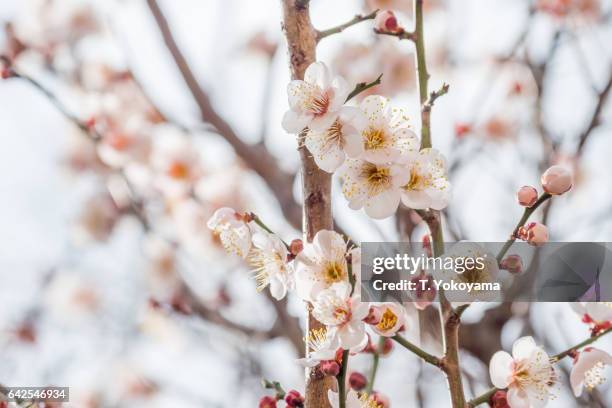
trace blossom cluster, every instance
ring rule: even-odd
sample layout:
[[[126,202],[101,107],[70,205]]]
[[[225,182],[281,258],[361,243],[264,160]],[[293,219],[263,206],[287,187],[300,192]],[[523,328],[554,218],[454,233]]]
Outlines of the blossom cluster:
[[[451,190],[447,175],[446,160],[440,152],[431,148],[420,149],[420,141],[409,125],[407,116],[404,110],[392,106],[387,98],[377,95],[369,95],[357,106],[348,106],[347,100],[352,89],[342,77],[334,75],[323,62],[316,62],[308,67],[303,80],[293,80],[288,87],[288,99],[290,108],[285,114],[282,123],[285,131],[301,135],[304,146],[308,149],[317,165],[324,171],[330,173],[339,172],[342,182],[342,191],[351,209],[358,210],[364,208],[367,215],[376,219],[388,218],[395,213],[400,203],[414,209],[442,209],[447,206]]]

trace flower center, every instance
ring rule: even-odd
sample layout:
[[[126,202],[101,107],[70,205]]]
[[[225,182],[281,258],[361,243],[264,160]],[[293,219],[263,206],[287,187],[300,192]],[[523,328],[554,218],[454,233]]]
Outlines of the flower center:
[[[174,161],[176,162],[171,163],[167,171],[169,176],[176,179],[184,179],[188,178],[189,174],[189,167],[185,164],[179,161]]]
[[[382,331],[384,331],[391,330],[396,324],[398,320],[398,318],[396,314],[392,312],[388,307],[383,314],[379,323],[377,324],[377,328]]]
[[[313,95],[312,95],[307,105],[307,109],[316,116],[321,116],[327,113],[329,106],[330,102],[330,98],[328,92],[323,92],[321,93],[317,92]]]
[[[109,145],[116,150],[122,151],[128,148],[132,144],[132,139],[128,136],[124,134],[116,132],[111,132],[106,138]]]
[[[378,129],[370,127],[363,133],[364,141],[364,148],[367,150],[373,150],[381,148],[385,146],[386,142],[386,137],[385,133],[382,129]]]
[[[603,375],[604,364],[600,361],[595,364],[591,369],[585,372],[584,379],[584,383],[585,387],[588,391],[592,391],[595,387],[604,383],[606,378]]]
[[[328,151],[333,145],[337,145],[340,148],[344,148],[345,142],[342,131],[342,125],[337,118],[334,122],[326,132],[325,137],[323,148],[324,151]]]
[[[344,325],[345,324],[349,322],[351,318],[351,311],[344,307],[336,307],[334,310],[333,314],[338,326]]]
[[[417,168],[413,167],[410,171],[410,179],[408,183],[403,187],[406,190],[421,191],[431,185],[431,181],[430,177],[425,176],[419,172]]]
[[[286,272],[285,265],[281,256],[276,252],[265,251],[258,248],[253,248],[247,259],[249,265],[253,268],[254,276],[256,283],[256,291],[262,291],[269,284],[271,275],[276,272]]]
[[[362,393],[360,397],[359,396],[359,400],[361,404],[361,408],[383,408],[384,406],[385,405],[381,404],[375,400],[373,396],[370,396],[366,393]]]
[[[327,336],[327,327],[322,327],[324,328],[310,330],[309,334],[304,340],[308,345],[310,350],[317,351],[323,349],[326,344]]]
[[[330,262],[325,265],[324,271],[324,279],[327,284],[332,284],[340,281],[344,279],[345,273],[344,268],[337,262]]]
[[[391,184],[391,179],[390,172],[389,168],[385,167],[380,167],[374,164],[370,163],[365,163],[361,171],[361,175],[366,181],[368,188],[368,193],[370,197],[374,196],[389,188]]]
[[[465,268],[465,271],[459,275],[461,281],[467,283],[477,283],[490,282],[491,278],[489,272],[485,267],[481,269],[475,266],[471,268]]]

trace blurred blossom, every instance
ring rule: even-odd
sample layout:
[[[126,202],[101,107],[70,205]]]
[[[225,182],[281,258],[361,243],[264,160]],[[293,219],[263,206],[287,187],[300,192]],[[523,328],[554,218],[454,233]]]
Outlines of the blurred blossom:
[[[101,305],[101,295],[93,282],[88,281],[73,272],[67,271],[61,271],[56,274],[49,285],[45,297],[46,305],[54,318],[64,323],[70,324],[74,324],[93,317],[94,313],[98,311]]]
[[[101,192],[89,198],[83,206],[76,222],[74,233],[74,237],[77,242],[82,243],[94,241],[105,241],[111,234],[115,225],[121,216],[121,212],[108,192]]]
[[[259,31],[251,36],[248,41],[245,48],[249,51],[262,54],[268,58],[272,58],[275,53],[278,46],[277,42],[270,39],[268,35],[263,31]]]
[[[396,11],[404,13],[411,18],[413,11],[414,6],[412,0],[365,0],[365,5],[366,9],[370,11],[377,10],[389,10]]]
[[[28,46],[33,47],[42,52],[52,54],[56,48],[65,44],[70,46],[84,37],[97,32],[100,28],[100,23],[91,2],[80,0],[34,0],[25,2],[26,6],[15,22],[15,31],[18,37]]]
[[[381,84],[360,93],[356,98],[359,100],[375,93],[392,97],[402,92],[408,92],[415,89],[416,83],[415,59],[413,53],[406,53],[396,39],[378,38],[374,44],[353,43],[345,44],[334,58],[332,65],[337,72],[345,78],[351,84],[374,81],[381,73],[383,76]]]
[[[558,18],[574,16],[593,20],[600,15],[601,5],[599,0],[538,0],[536,4],[537,8]]]
[[[151,295],[156,299],[169,300],[174,293],[179,289],[181,280],[178,274],[176,262],[176,251],[172,244],[162,238],[155,236],[149,236],[144,243],[144,249],[147,260],[146,277]]]
[[[160,125],[155,128],[153,134],[153,145],[151,157],[151,166],[156,174],[155,179],[155,185],[166,195],[170,197],[184,196],[190,194],[193,187],[202,174],[202,169],[200,163],[200,157],[188,138],[174,127]]]

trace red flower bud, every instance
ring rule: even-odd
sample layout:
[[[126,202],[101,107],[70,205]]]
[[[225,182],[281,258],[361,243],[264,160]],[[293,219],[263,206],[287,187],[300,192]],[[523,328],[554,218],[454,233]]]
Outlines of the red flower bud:
[[[293,240],[292,240],[289,246],[289,250],[292,255],[297,256],[303,249],[303,241],[300,239],[295,239]]]
[[[378,392],[374,392],[372,395],[372,399],[377,403],[380,408],[388,408],[390,407],[390,403],[389,398],[382,394]]]
[[[270,396],[265,396],[260,399],[259,406],[259,408],[277,408],[276,399]]]
[[[377,13],[375,21],[375,30],[383,32],[390,32],[395,33],[400,32],[403,30],[398,24],[397,18],[392,11],[388,10],[384,10]]]
[[[302,408],[304,405],[305,398],[296,390],[292,390],[287,393],[285,397],[285,401],[288,407],[297,408]]]
[[[501,390],[497,390],[492,396],[490,400],[490,404],[492,408],[510,408],[510,406],[507,401],[507,398],[506,391]]]
[[[394,347],[393,341],[390,338],[386,337],[385,338],[380,351],[381,355],[385,356],[391,353]]]
[[[358,372],[354,372],[350,374],[349,379],[349,384],[351,388],[357,391],[361,391],[362,390],[366,387],[367,383],[367,381],[366,377],[362,374]]]
[[[510,273],[515,274],[520,274],[523,269],[523,264],[522,259],[519,255],[513,254],[504,258],[500,263],[500,268],[506,270]]]
[[[326,376],[334,376],[334,377],[338,375],[340,371],[340,364],[333,360],[326,360],[328,361],[323,361],[319,364],[319,368],[322,373]]]

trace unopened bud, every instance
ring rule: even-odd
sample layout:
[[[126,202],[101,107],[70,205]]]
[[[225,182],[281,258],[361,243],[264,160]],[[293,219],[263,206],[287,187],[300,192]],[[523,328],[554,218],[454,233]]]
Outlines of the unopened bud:
[[[521,239],[527,241],[530,245],[537,246],[542,245],[548,241],[548,230],[546,226],[540,223],[533,222],[525,226],[521,227],[518,232],[517,236]]]
[[[296,256],[303,250],[304,244],[303,246],[303,241],[300,239],[295,239],[293,240],[292,240],[289,246],[289,250],[292,255]]]
[[[472,131],[472,126],[466,123],[457,123],[454,125],[455,135],[458,139],[460,139],[464,137]]]
[[[520,205],[527,207],[532,207],[536,202],[538,198],[538,192],[534,187],[530,186],[522,186],[517,192],[517,198]]]
[[[427,256],[432,257],[433,255],[432,247],[431,243],[431,239],[430,235],[424,235],[422,238],[422,246],[424,251],[426,252]]]
[[[362,374],[358,372],[354,372],[350,374],[349,379],[349,386],[356,391],[360,391],[364,389],[367,385],[367,381],[366,377]]]
[[[295,390],[292,390],[287,393],[285,397],[285,401],[287,405],[287,407],[298,408],[303,408],[305,399],[304,398],[299,392]]]
[[[490,404],[492,408],[510,408],[510,406],[507,401],[507,395],[506,391],[500,390],[498,390],[492,395],[490,400]]]
[[[259,408],[277,408],[276,399],[270,396],[265,396],[260,399],[259,406]]]
[[[393,341],[390,338],[386,337],[385,338],[381,348],[380,353],[381,355],[385,356],[391,353],[394,347]]]
[[[500,263],[500,268],[509,272],[513,274],[520,274],[523,270],[523,264],[522,259],[519,255],[513,254],[504,258]]]
[[[394,33],[401,32],[403,29],[399,25],[396,17],[392,11],[388,10],[384,10],[377,13],[375,21],[375,30],[382,32],[389,32]]]
[[[382,311],[379,307],[373,306],[371,306],[368,314],[363,320],[366,324],[375,325],[379,323],[382,318]]]
[[[559,165],[554,165],[547,169],[541,176],[541,183],[544,190],[551,195],[560,195],[570,190],[573,184],[573,174],[566,168]]]
[[[340,366],[336,361],[332,360],[325,360],[327,361],[323,361],[319,364],[319,368],[322,373],[326,376],[332,376],[334,377],[338,375],[340,371]]]

